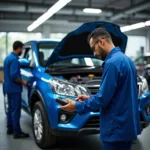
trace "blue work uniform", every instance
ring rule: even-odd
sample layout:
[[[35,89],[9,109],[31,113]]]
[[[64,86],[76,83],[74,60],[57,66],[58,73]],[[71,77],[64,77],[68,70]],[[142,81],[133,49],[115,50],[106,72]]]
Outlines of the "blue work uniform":
[[[97,94],[93,95],[87,100],[83,102],[76,102],[76,109],[79,114],[85,113],[91,111],[97,110],[101,110],[100,119],[100,138],[103,142],[107,142],[108,147],[108,143],[123,142],[127,142],[132,141],[137,139],[137,135],[140,134],[140,122],[138,108],[138,99],[137,78],[137,74],[135,66],[132,60],[128,57],[122,53],[119,47],[114,47],[108,54],[104,62],[104,66],[101,84]]]
[[[19,59],[17,55],[13,52],[9,55],[8,55],[4,61],[4,92],[7,93],[8,99],[8,104],[7,121],[7,126],[8,130],[13,131],[15,135],[16,134],[19,134],[21,131],[20,127],[20,123],[21,105],[21,99],[22,85],[18,83],[15,81],[17,78],[21,78],[20,69],[20,65],[18,59]]]

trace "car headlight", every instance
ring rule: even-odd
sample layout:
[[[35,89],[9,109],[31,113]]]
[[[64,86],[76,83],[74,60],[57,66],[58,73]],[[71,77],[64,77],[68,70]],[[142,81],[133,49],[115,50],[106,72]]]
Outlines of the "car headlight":
[[[141,80],[141,95],[145,94],[149,89],[148,87],[148,83],[146,79],[147,78],[145,78],[142,76],[140,76]]]
[[[57,78],[53,78],[50,80],[50,84],[52,87],[54,92],[57,94],[69,96],[73,96],[76,97],[80,95],[89,95],[89,93],[88,89],[87,89],[84,87],[80,85],[73,84],[63,80]]]

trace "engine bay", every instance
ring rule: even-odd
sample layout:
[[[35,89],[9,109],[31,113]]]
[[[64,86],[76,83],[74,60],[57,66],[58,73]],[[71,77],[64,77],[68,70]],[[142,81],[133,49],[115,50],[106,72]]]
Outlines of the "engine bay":
[[[64,74],[62,73],[56,76],[56,73],[55,75],[53,74],[54,76],[59,78],[63,80],[65,80],[71,83],[75,84],[79,84],[87,88],[88,88],[92,95],[93,94],[97,93],[97,92],[100,86],[101,80],[101,73],[94,73],[96,74],[92,73],[66,73],[68,74],[64,73]]]

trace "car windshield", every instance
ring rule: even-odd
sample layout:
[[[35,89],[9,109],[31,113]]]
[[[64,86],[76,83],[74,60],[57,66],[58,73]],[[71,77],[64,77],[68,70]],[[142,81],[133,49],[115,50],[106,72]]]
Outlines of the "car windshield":
[[[47,42],[43,43],[39,43],[38,46],[39,58],[39,62],[41,66],[45,66],[47,62],[48,59],[51,55],[58,43],[59,42],[52,42],[46,43]]]
[[[82,58],[73,58],[65,60],[59,61],[53,64],[52,66],[55,67],[73,67],[73,66],[75,67],[80,66],[78,67],[84,66],[82,67],[86,66],[84,67],[88,66],[86,67],[92,66],[96,66],[101,67],[103,62],[99,59],[95,58],[86,57]],[[38,46],[39,58],[39,62],[41,66],[45,66],[49,58],[53,52],[58,43],[59,42],[50,42],[48,43],[44,42],[46,43],[42,42],[44,43],[39,43]]]
[[[58,62],[53,64],[53,67],[78,67],[76,66],[82,67],[80,66],[85,67],[94,66],[101,67],[103,62],[104,61],[99,60],[101,59],[93,58],[86,57],[82,58],[74,58],[61,61]]]

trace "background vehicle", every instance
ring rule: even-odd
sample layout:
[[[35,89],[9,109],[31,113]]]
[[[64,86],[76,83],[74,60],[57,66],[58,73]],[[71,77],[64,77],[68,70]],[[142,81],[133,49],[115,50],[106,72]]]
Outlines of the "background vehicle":
[[[149,88],[150,86],[150,53],[146,53],[142,55],[135,59],[135,61],[134,61],[139,75],[143,75],[146,79],[148,82]]]
[[[142,130],[146,127],[147,127],[150,121],[150,92],[148,87],[148,83],[146,79],[147,78],[145,78],[142,76],[138,76],[138,81],[139,97],[138,99],[139,103],[139,111],[140,115],[141,129]]]
[[[120,30],[119,26],[110,23],[102,22],[93,22],[84,24],[76,30],[68,34],[61,42],[53,41],[30,41],[25,43],[25,47],[24,52],[21,59],[20,59],[22,79],[27,80],[30,86],[26,87],[23,87],[22,98],[22,105],[25,110],[32,115],[32,127],[35,141],[39,147],[44,148],[48,147],[54,144],[57,136],[71,136],[93,134],[98,134],[100,129],[99,126],[100,114],[100,110],[95,111],[80,115],[75,112],[73,113],[69,113],[59,108],[59,105],[56,101],[57,98],[70,98],[75,100],[76,97],[81,94],[88,95],[96,93],[98,91],[101,80],[102,70],[102,61],[93,56],[93,53],[87,42],[87,38],[88,34],[96,28],[102,26],[111,34],[113,41],[116,46],[120,46],[124,53],[127,41],[127,37]],[[145,89],[140,95],[145,93],[148,89],[144,88],[144,84],[142,83],[146,80],[140,80],[142,78],[139,78],[139,82],[140,90]],[[148,106],[141,103],[141,114],[145,112],[144,108]],[[143,115],[143,121],[150,120],[147,116],[150,114],[145,114],[147,115]],[[142,98],[140,96],[140,102],[142,102]]]

